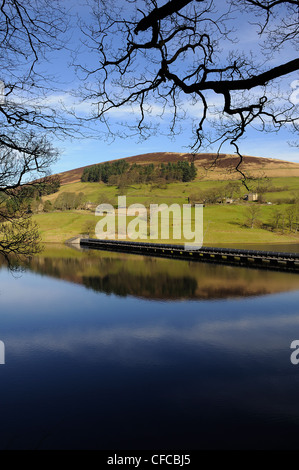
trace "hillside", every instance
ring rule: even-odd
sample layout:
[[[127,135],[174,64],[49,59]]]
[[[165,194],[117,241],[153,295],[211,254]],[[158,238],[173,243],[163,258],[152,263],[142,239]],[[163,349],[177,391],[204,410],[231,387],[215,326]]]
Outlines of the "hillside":
[[[156,164],[172,162],[176,162],[180,160],[186,160],[190,162],[194,157],[194,162],[198,173],[197,180],[213,180],[240,179],[240,174],[235,169],[239,159],[236,155],[220,154],[218,158],[216,154],[212,153],[205,153],[193,155],[189,153],[157,152],[138,155],[124,158],[130,164],[136,163],[141,165],[151,163]],[[299,163],[294,163],[282,160],[250,156],[245,156],[239,168],[246,176],[259,177],[280,177],[299,176]],[[88,165],[82,167],[59,173],[62,185],[79,182],[85,168],[93,165]]]
[[[153,204],[171,204],[176,203],[180,205],[197,202],[205,203],[204,216],[204,245],[242,244],[246,246],[250,244],[299,244],[299,164],[274,159],[246,156],[242,164],[242,171],[248,176],[253,176],[258,179],[247,181],[251,191],[258,192],[259,200],[253,203],[246,199],[248,191],[241,180],[241,175],[235,169],[238,157],[230,155],[220,155],[212,170],[216,154],[199,154],[194,156],[194,163],[198,172],[195,180],[187,181],[153,181],[130,183],[120,189],[116,181],[112,184],[88,182],[81,182],[81,176],[84,170],[92,165],[87,166],[60,173],[62,185],[57,192],[43,196],[39,201],[34,200],[29,203],[33,214],[33,219],[38,223],[43,242],[62,242],[82,234],[93,237],[98,220],[95,216],[95,208],[102,203],[108,203],[117,208],[119,194],[125,195],[128,206],[135,203],[143,204],[147,209]],[[160,152],[133,156],[125,159],[128,163],[144,165],[152,163],[157,164],[171,162],[175,163],[184,159],[189,161],[193,158],[192,154],[172,153],[164,153]],[[178,243],[170,237],[169,243]]]

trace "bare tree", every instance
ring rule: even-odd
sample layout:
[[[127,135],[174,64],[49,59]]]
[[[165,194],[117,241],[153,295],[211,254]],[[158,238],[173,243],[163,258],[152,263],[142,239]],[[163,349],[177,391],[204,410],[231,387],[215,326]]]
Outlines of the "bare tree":
[[[20,188],[37,179],[49,174],[51,165],[57,160],[58,152],[51,143],[53,136],[70,132],[65,120],[49,103],[48,96],[54,89],[52,77],[48,76],[43,69],[48,53],[58,50],[65,46],[64,34],[67,28],[66,16],[56,0],[0,0],[0,77],[1,81],[0,96],[0,253],[7,258],[13,253],[17,255],[29,255],[39,250],[40,246],[39,233],[36,225],[30,219],[22,200]],[[7,210],[9,201],[14,210]]]
[[[246,224],[252,229],[258,222],[258,217],[260,216],[261,212],[261,211],[260,207],[253,203],[254,204],[250,204],[246,209]]]
[[[87,45],[92,53],[96,54],[97,63],[96,67],[79,64],[85,83],[84,97],[98,104],[93,118],[105,123],[110,134],[117,134],[115,127],[110,125],[109,113],[119,109],[138,111],[137,121],[131,128],[127,121],[119,133],[125,136],[130,129],[146,138],[154,131],[151,121],[151,112],[160,113],[166,120],[167,112],[171,111],[170,133],[176,133],[181,119],[185,119],[188,109],[196,107],[199,116],[192,126],[194,137],[191,151],[196,152],[205,144],[217,144],[218,154],[225,143],[231,144],[239,158],[236,168],[242,173],[240,165],[242,160],[238,142],[249,126],[256,125],[261,131],[272,130],[276,131],[286,125],[298,131],[298,116],[296,103],[289,99],[291,92],[290,86],[287,96],[282,96],[279,90],[279,79],[287,76],[291,80],[296,78],[294,74],[299,68],[299,60],[296,54],[296,42],[298,38],[298,2],[294,0],[169,0],[165,2],[154,0],[127,0],[121,3],[110,0],[95,0],[92,4],[94,22],[83,26]],[[234,22],[240,21],[242,11],[249,20],[256,21],[256,35],[261,41],[259,53],[239,51],[234,31]],[[284,47],[288,47],[288,59],[284,61],[279,53]],[[216,132],[208,133],[205,126],[209,121]],[[217,94],[220,98],[219,106],[215,108]]]
[[[294,205],[290,205],[286,210],[286,216],[289,230],[292,232],[294,223],[295,223],[296,217],[297,207]]]
[[[276,208],[272,214],[272,226],[277,230],[278,230],[282,219],[283,215],[282,211]]]

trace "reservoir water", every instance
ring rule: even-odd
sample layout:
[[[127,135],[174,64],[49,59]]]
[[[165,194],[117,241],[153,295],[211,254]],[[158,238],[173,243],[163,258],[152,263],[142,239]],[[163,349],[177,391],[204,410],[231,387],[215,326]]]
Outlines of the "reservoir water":
[[[83,252],[70,248],[52,246],[26,264],[21,271],[13,271],[2,265],[0,271],[0,339],[5,345],[5,364],[0,364],[0,449],[181,449],[298,449],[299,417],[299,365],[291,363],[291,342],[299,339],[299,274],[243,268],[96,251]]]

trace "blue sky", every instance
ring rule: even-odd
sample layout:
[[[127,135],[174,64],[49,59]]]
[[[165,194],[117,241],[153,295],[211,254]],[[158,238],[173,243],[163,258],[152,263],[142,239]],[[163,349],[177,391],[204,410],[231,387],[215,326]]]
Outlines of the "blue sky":
[[[139,154],[155,152],[189,152],[191,141],[191,125],[189,121],[184,122],[181,131],[176,134],[174,138],[168,138],[165,134],[169,115],[165,115],[161,120],[153,110],[151,117],[152,122],[158,125],[158,132],[146,140],[140,140],[138,136],[124,139],[116,138],[111,142],[107,142],[103,135],[104,129],[100,122],[93,123],[93,138],[68,139],[58,140],[54,143],[60,150],[60,159],[52,168],[52,173],[60,172],[79,167],[112,159],[123,158]],[[252,128],[247,130],[245,138],[241,141],[240,150],[245,155],[249,155],[282,159],[294,162],[299,162],[299,154],[298,149],[289,145],[289,141],[295,140],[295,136],[283,129],[278,133],[262,133]],[[70,89],[75,89],[79,84],[70,63],[71,59],[69,50],[64,50],[51,57],[51,70],[64,85],[60,87],[62,92],[49,97],[55,102],[61,100],[68,105],[71,101],[69,93]],[[257,44],[256,26],[251,24],[252,18],[245,14],[234,13],[237,20],[234,24],[241,34],[241,39],[236,47],[240,50],[256,52]],[[64,4],[69,7],[72,13],[77,13],[81,19],[89,20],[89,12],[82,2],[71,0],[63,0]],[[283,88],[292,95],[295,80],[299,79],[298,74],[292,74],[283,81]],[[70,46],[75,49],[79,44],[80,32],[74,21]],[[132,116],[124,109],[112,116],[112,124],[118,116],[125,122],[131,123]],[[293,51],[285,47],[281,52],[277,60],[284,62],[293,58]],[[83,114],[87,116],[89,104],[85,102],[78,107]],[[229,153],[235,152],[232,147],[226,146],[221,151]],[[209,147],[208,151],[212,152],[217,150],[217,146]],[[195,110],[189,107],[187,111],[194,115]],[[211,100],[219,101],[219,96],[215,95]],[[87,60],[96,61],[96,57],[90,56]],[[216,4],[223,5],[220,0],[216,0]],[[166,1],[160,1],[157,3],[162,5]],[[126,0],[122,0],[118,3],[123,4]],[[83,58],[86,52],[83,48]]]
[[[113,142],[109,144],[103,140],[90,139],[70,142],[56,142],[61,150],[61,156],[58,162],[52,168],[54,173],[113,159],[123,158],[145,153],[158,152],[179,152],[186,153],[190,151],[188,145],[189,136],[183,134],[177,136],[176,140],[171,140],[163,136],[156,136],[138,144],[134,138],[125,140],[117,139]],[[282,159],[294,162],[299,162],[298,149],[292,148],[288,145],[287,140],[290,136],[281,134],[279,135],[271,134],[263,135],[257,132],[249,132],[246,138],[242,141],[241,148],[244,155],[260,156],[261,157]],[[227,148],[228,153],[232,153],[232,149]]]

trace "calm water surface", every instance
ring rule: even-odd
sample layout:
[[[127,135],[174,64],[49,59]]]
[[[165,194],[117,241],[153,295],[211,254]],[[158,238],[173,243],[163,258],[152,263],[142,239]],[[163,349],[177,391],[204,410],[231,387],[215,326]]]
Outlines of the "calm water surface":
[[[299,418],[299,365],[293,365],[290,360],[292,340],[299,339],[299,274],[294,274],[93,251],[83,253],[70,248],[52,247],[30,262],[21,273],[12,273],[2,266],[0,270],[0,339],[5,343],[6,363],[0,366],[0,449],[9,449],[247,449],[298,448]]]

